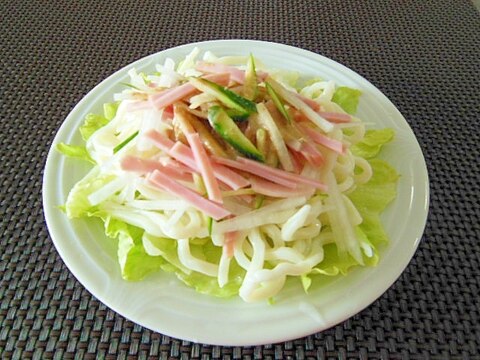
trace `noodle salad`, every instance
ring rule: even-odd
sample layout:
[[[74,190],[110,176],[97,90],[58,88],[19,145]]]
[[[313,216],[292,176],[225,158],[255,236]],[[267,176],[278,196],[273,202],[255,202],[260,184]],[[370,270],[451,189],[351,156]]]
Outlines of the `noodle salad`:
[[[196,48],[178,63],[168,57],[152,74],[139,73],[134,67],[128,73],[130,80],[119,93],[114,94],[114,102],[104,104],[104,114],[89,114],[79,129],[85,145],[57,144],[57,149],[65,155],[89,161],[95,166],[70,191],[63,209],[69,218],[96,217],[103,222],[107,237],[118,243],[118,261],[123,279],[137,281],[161,270],[175,273],[180,280],[202,293],[220,297],[239,296],[246,302],[271,300],[284,286],[287,278],[299,278],[306,292],[318,276],[346,275],[353,266],[375,266],[379,259],[379,246],[389,241],[380,220],[380,214],[395,197],[398,174],[388,163],[377,157],[383,146],[395,136],[392,129],[371,129],[355,115],[361,92],[326,79],[301,77],[297,72],[270,68],[252,55],[219,57],[208,51],[202,53]]]

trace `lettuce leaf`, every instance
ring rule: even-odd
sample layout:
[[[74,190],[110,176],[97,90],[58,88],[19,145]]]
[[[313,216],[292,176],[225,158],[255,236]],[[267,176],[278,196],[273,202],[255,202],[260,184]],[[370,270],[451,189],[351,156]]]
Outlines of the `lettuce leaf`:
[[[65,144],[66,143],[61,142],[56,145],[56,150],[60,152],[62,154],[69,157],[84,160],[89,162],[95,164],[95,162],[91,157],[88,152],[85,146],[81,146]]]
[[[383,145],[393,140],[395,134],[393,129],[387,128],[377,130],[367,130],[365,134],[364,139],[351,147],[352,154],[362,157],[366,159],[370,159],[378,155]]]
[[[105,103],[103,107],[104,116],[92,113],[87,114],[84,122],[82,126],[80,126],[79,130],[82,136],[83,140],[87,141],[91,136],[95,132],[99,129],[107,124],[115,117],[119,104],[119,102],[115,102],[111,103]]]
[[[191,270],[183,266],[180,261],[177,254],[177,241],[174,239],[161,237],[157,237],[147,234],[144,237],[144,248],[145,246],[145,241],[148,241],[156,250],[156,256],[162,256],[169,265],[163,270],[170,272],[181,271],[188,274]],[[154,255],[151,252],[150,255]]]
[[[98,212],[99,210],[97,206],[92,206],[88,200],[88,196],[115,178],[115,176],[113,175],[100,174],[99,166],[95,166],[83,179],[76,183],[68,195],[65,207],[66,213],[69,218],[76,218],[84,216],[90,217],[91,216],[98,216]]]
[[[217,278],[205,275],[195,271],[185,269],[178,258],[177,249],[177,241],[173,239],[149,237],[150,242],[163,254],[158,256],[161,257],[167,262],[162,267],[163,270],[175,273],[178,278],[188,286],[193,288],[198,292],[209,295],[219,297],[229,297],[237,295],[245,274],[245,271],[232,259],[230,266],[229,277],[230,281],[221,288],[219,287]],[[193,256],[202,260],[214,263],[218,263],[222,253],[222,248],[214,245],[210,239],[207,238],[203,239],[195,239],[190,241],[190,250]]]
[[[340,256],[336,244],[327,244],[323,247],[324,253],[324,259],[321,263],[314,267],[310,273],[301,276],[301,283],[306,293],[312,284],[312,276],[318,275],[322,275],[327,277],[331,277],[339,275],[347,275],[348,271],[353,267],[359,265],[359,264],[352,256],[347,253],[341,255]],[[379,258],[377,249],[373,247],[373,255],[370,257],[363,253],[363,260],[366,265],[373,266],[377,264]],[[357,234],[361,234],[361,230],[357,227]],[[315,284],[317,285],[319,279],[315,279]],[[363,242],[366,238],[360,235]],[[367,244],[371,243],[367,240]]]
[[[361,94],[360,90],[347,87],[338,87],[335,92],[331,100],[336,103],[342,107],[347,113],[352,114],[356,113]]]
[[[104,104],[103,109],[104,114],[104,118],[110,121],[114,118],[118,109],[120,102],[116,101],[118,102],[106,103]]]
[[[103,107],[104,112],[104,116],[91,113],[86,116],[84,123],[80,126],[79,130],[84,141],[87,141],[95,131],[109,123],[115,116],[120,102],[114,102],[112,103],[105,103]],[[66,156],[85,160],[95,164],[95,161],[92,159],[85,146],[81,146],[66,144],[62,142],[56,145],[56,150]]]
[[[334,276],[339,274],[346,275],[351,267],[358,265],[358,262],[353,257],[348,254],[339,254],[335,244],[328,244],[323,247],[324,251],[324,260],[314,268],[314,273],[330,276]],[[376,248],[370,241],[360,226],[357,226],[355,230],[363,251],[363,259],[366,266],[375,266],[378,262],[378,251]],[[364,250],[364,245],[368,245],[372,250],[372,254]]]
[[[396,186],[399,176],[395,169],[392,167],[385,161],[378,159],[373,159],[369,161],[373,172],[371,179],[366,184],[358,185],[354,191],[348,195],[348,196],[362,216],[364,212],[374,213],[378,214],[384,210],[389,203],[395,199],[397,193]]]
[[[140,228],[107,216],[105,223],[105,231],[107,236],[114,239],[118,239],[118,260],[120,265],[122,276],[125,280],[134,281],[138,281],[143,279],[149,274],[160,270],[166,261],[161,257],[150,256],[146,252],[142,242],[142,238],[144,234],[144,230]]]
[[[83,140],[87,141],[91,136],[91,135],[99,129],[107,124],[108,124],[109,120],[101,115],[90,113],[85,118],[85,120],[82,126],[80,126],[79,130],[82,136]]]

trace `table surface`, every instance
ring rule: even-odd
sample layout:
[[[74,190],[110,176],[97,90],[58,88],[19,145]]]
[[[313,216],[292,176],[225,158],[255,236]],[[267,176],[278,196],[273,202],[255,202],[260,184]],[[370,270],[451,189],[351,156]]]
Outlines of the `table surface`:
[[[136,358],[257,359],[261,358],[404,359],[478,359],[480,346],[480,205],[479,201],[480,105],[480,14],[471,2],[458,0],[400,1],[393,0],[361,1],[350,0],[300,1],[186,1],[5,1],[0,2],[0,140],[0,279],[0,356],[6,358]],[[406,270],[389,290],[365,310],[333,328],[295,341],[251,347],[223,347],[192,343],[153,332],[129,321],[106,307],[84,289],[66,267],[52,244],[44,221],[41,196],[42,175],[48,150],[56,132],[76,103],[101,80],[130,62],[152,53],[181,44],[205,40],[235,38],[273,41],[307,49],[336,60],[364,76],[388,96],[403,114],[416,134],[425,156],[431,183],[431,200],[428,223],[418,250]]]

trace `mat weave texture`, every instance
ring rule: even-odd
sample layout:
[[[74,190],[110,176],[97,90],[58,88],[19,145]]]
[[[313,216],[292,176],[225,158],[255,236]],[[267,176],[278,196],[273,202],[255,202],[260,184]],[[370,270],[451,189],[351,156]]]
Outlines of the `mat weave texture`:
[[[471,2],[465,0],[387,1],[326,0],[322,1],[135,1],[3,1],[0,5],[0,356],[6,359],[128,358],[217,359],[480,359],[480,204],[479,200],[480,108],[480,15]],[[328,330],[295,341],[255,347],[224,347],[203,345],[174,339],[138,326],[107,308],[83,288],[66,267],[52,244],[44,221],[41,196],[42,175],[48,149],[59,127],[77,102],[102,79],[136,59],[167,48],[196,41],[233,38],[267,40],[305,48],[339,61],[362,75],[382,90],[402,112],[417,136],[425,155],[431,182],[431,200],[429,218],[419,249],[406,270],[390,289],[363,312]]]

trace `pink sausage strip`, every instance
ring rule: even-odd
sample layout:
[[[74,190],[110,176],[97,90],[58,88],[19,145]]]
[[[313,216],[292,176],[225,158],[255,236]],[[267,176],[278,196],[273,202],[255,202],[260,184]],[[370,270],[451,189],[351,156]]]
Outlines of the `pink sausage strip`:
[[[299,151],[303,154],[312,165],[319,166],[323,165],[325,161],[323,154],[312,144],[308,142],[303,142],[301,147]]]
[[[344,148],[343,143],[337,140],[329,138],[329,137],[315,130],[310,127],[303,124],[297,124],[302,130],[304,132],[315,142],[328,148],[329,149],[334,151],[340,154],[344,154]]]
[[[215,74],[222,73],[228,73],[233,81],[238,83],[243,84],[245,80],[245,72],[241,70],[234,67],[222,64],[218,64],[199,61],[195,65],[196,70],[206,73],[211,73]]]
[[[195,93],[197,90],[194,86],[189,83],[185,83],[181,85],[164,91],[158,94],[152,95],[150,98],[153,104],[158,108],[162,108],[166,107],[187,97]],[[206,79],[224,86],[228,85],[230,79],[230,75],[225,73],[221,74],[211,74],[204,77]]]
[[[184,186],[157,170],[155,170],[148,179],[151,184],[165,191],[172,193],[188,202],[193,206],[216,220],[219,220],[230,215],[231,213],[220,205],[214,202],[204,198],[199,194],[192,190]]]
[[[292,173],[279,169],[273,168],[255,161],[241,157],[237,157],[238,161],[248,166],[249,172],[252,173],[259,172],[260,171],[268,173],[290,181],[296,183],[300,183],[312,186],[321,190],[326,191],[328,186],[316,180],[308,178]],[[272,181],[274,180],[268,179]]]
[[[351,116],[347,114],[334,112],[327,112],[317,111],[318,114],[327,120],[334,123],[347,123],[351,121]]]
[[[216,163],[212,164],[214,174],[216,178],[224,183],[231,188],[235,190],[248,186],[250,184],[249,181],[240,175],[229,169]],[[178,141],[171,150],[170,155],[186,165],[199,172],[193,156],[192,150],[183,144]]]
[[[169,153],[171,149],[175,144],[175,142],[174,142],[167,137],[163,135],[159,132],[153,129],[146,132],[145,136],[153,142],[155,146],[156,146],[160,149],[166,153]]]
[[[136,172],[141,173],[150,173],[156,170],[160,171],[164,174],[174,179],[184,181],[192,181],[192,176],[189,174],[181,172],[174,168],[167,165],[163,165],[159,162],[153,160],[143,159],[137,157],[129,156],[125,156],[121,161],[121,168],[126,171]]]
[[[145,135],[159,148],[183,164],[197,172],[199,172],[192,150],[185,145],[179,142],[175,143],[171,140],[157,131],[155,130],[150,130]],[[249,185],[249,181],[240,175],[223,166],[216,164],[212,164],[214,176],[231,188],[235,190],[245,187]]]
[[[214,161],[220,164],[256,175],[267,179],[275,183],[285,186],[285,187],[293,189],[297,187],[297,182],[285,178],[261,168],[253,168],[247,164],[242,163],[238,161],[228,159],[220,157],[213,157]]]
[[[214,201],[218,203],[223,203],[222,195],[217,181],[213,171],[213,167],[211,162],[199,137],[198,133],[186,133],[187,140],[191,148],[198,169],[203,178],[209,199]]]
[[[240,84],[244,84],[245,80],[245,71],[239,69],[232,66],[225,65],[223,64],[211,63],[199,61],[196,65],[195,68],[200,71],[206,73],[213,73],[211,74],[220,73],[226,73],[230,74],[230,78],[234,81]],[[268,73],[263,72],[261,71],[257,71],[257,77],[262,81],[268,77]]]
[[[252,185],[251,186],[254,191],[260,194],[272,197],[277,197],[284,198],[298,196],[311,196],[315,190],[312,186],[308,186],[296,189],[291,189],[274,183],[258,177],[252,177],[250,180]]]
[[[315,111],[316,111],[320,110],[320,104],[313,100],[302,95],[301,94],[292,92],[292,93],[305,103],[311,108]]]

